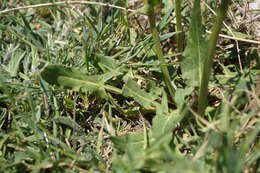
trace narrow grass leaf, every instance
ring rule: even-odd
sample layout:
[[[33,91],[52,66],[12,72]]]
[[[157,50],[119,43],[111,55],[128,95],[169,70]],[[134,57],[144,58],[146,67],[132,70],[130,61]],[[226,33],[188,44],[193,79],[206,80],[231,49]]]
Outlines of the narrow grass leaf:
[[[18,51],[14,54],[13,55],[8,65],[8,71],[10,72],[11,76],[16,76],[19,71],[19,67],[21,63],[21,61],[24,57],[25,56],[25,52],[22,52]]]
[[[82,130],[82,127],[76,122],[72,119],[68,117],[64,116],[60,116],[62,117],[58,117],[54,119],[56,123],[65,125],[73,129],[76,129],[78,131]]]
[[[177,34],[179,33],[177,32],[169,32],[171,33],[167,33],[160,36],[160,41],[164,41],[168,39]]]

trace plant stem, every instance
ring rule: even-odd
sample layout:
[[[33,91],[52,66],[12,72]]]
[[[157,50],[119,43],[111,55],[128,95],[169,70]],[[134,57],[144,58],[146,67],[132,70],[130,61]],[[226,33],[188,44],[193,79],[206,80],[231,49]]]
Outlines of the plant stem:
[[[122,94],[122,90],[113,86],[109,85],[103,85],[103,87],[107,90],[111,91],[117,94]]]
[[[178,52],[182,52],[184,48],[184,37],[182,23],[181,7],[181,4],[182,0],[175,0],[175,6],[176,22],[176,28],[177,32],[178,32],[180,33],[176,35],[177,45]],[[181,58],[181,56],[178,57]]]
[[[217,16],[214,24],[212,28],[212,33],[209,40],[206,58],[203,67],[203,73],[202,78],[199,95],[199,103],[198,114],[202,116],[204,116],[206,107],[207,105],[208,85],[211,72],[212,65],[213,63],[213,59],[216,51],[216,47],[218,36],[221,30],[222,23],[225,18],[228,8],[228,6],[230,2],[230,0],[222,0],[221,4],[217,12]]]
[[[166,64],[166,60],[164,57],[161,45],[160,40],[159,34],[156,27],[155,19],[155,15],[154,6],[150,4],[146,1],[144,1],[147,6],[147,13],[149,21],[151,33],[152,33],[153,40],[154,44],[155,52],[156,53],[159,60],[161,64]],[[167,87],[172,98],[172,100],[174,100],[174,96],[175,90],[171,82],[170,73],[169,75],[168,67],[166,66],[161,65],[161,68],[166,86]]]

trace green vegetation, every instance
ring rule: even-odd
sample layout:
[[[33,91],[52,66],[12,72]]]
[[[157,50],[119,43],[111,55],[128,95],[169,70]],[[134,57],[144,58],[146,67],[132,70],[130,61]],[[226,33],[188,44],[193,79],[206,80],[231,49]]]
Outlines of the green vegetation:
[[[182,0],[175,0],[175,6],[176,22],[176,31],[179,32],[181,32],[176,36],[176,40],[177,48],[178,52],[182,52],[183,51],[184,41],[184,36],[182,24],[182,17],[181,10],[182,12],[181,8]]]
[[[129,6],[132,0],[98,1],[73,1],[62,2],[41,0],[37,1],[25,0],[2,0],[0,6],[0,172],[71,172],[94,173],[105,172],[112,173],[161,173],[182,172],[193,173],[197,172],[214,173],[255,173],[260,172],[260,144],[259,140],[260,128],[260,68],[259,41],[249,41],[257,36],[250,35],[246,28],[234,27],[240,15],[238,7],[241,2],[228,0],[212,1],[206,5],[199,0],[190,1],[182,0],[144,0],[143,8],[139,3]],[[7,9],[37,4],[28,8],[5,11]],[[235,36],[229,39],[219,37],[220,33]],[[216,17],[212,14],[211,9],[217,10]],[[211,30],[211,34],[207,34],[206,30]]]

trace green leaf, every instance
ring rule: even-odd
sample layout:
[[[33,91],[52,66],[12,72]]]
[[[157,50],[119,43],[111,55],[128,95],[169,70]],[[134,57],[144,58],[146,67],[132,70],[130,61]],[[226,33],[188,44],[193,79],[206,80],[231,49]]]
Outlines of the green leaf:
[[[174,1],[172,0],[162,0],[163,8],[162,7],[162,12],[163,14],[167,14],[169,12],[171,12],[171,14],[174,8]],[[162,20],[163,22],[163,19]]]
[[[7,28],[7,26],[2,24],[0,24],[0,30],[6,30]]]
[[[14,163],[15,161],[15,163],[19,163],[26,159],[34,157],[31,155],[33,154],[27,151],[18,151],[20,152],[16,152],[15,157]]]
[[[168,26],[171,20],[171,16],[173,12],[174,8],[174,6],[172,5],[168,5],[174,3],[172,1],[173,0],[168,0],[166,1],[170,1],[172,2],[163,2],[164,6],[163,4],[162,14],[165,14],[162,19],[158,26],[159,26],[159,31],[161,31],[166,27]],[[167,5],[165,5],[166,3]]]
[[[19,67],[23,58],[24,58],[26,53],[25,52],[17,51],[16,52],[16,53],[12,55],[12,59],[11,57],[9,64],[8,65],[8,71],[10,72],[11,76],[15,76],[17,75],[19,71]]]
[[[110,139],[111,139],[113,143],[115,148],[119,151],[123,153],[128,152],[126,151],[130,148],[134,148],[137,152],[137,150],[143,150],[144,142],[144,138],[143,133],[139,133],[141,134],[133,134],[122,136],[111,136]],[[128,147],[126,147],[127,144]]]
[[[82,130],[82,127],[76,122],[72,119],[68,117],[64,116],[59,116],[61,117],[58,117],[54,119],[56,123],[62,124],[67,126],[78,131]]]
[[[157,86],[155,81],[149,80],[146,87],[147,87],[147,90],[152,94],[157,96],[158,97],[162,94],[163,88],[161,88],[158,86]]]
[[[165,34],[160,36],[160,41],[163,41],[168,39],[177,34],[179,33],[177,32],[169,32],[171,33],[167,33]]]
[[[102,97],[107,99],[107,95],[105,90],[109,90],[120,94],[121,90],[112,86],[108,85],[104,85],[106,81],[113,77],[114,76],[110,73],[106,73],[102,75],[98,75],[88,76],[83,73],[79,72],[74,69],[66,67],[59,65],[48,65],[41,73],[41,75],[44,80],[50,84],[59,86],[77,91],[89,92],[90,93],[97,93]]]
[[[178,88],[176,91],[175,98],[174,97],[177,106],[179,109],[183,107],[183,106],[187,104],[187,102],[185,98],[186,97],[192,93],[193,92],[193,88],[191,87],[187,87],[183,89],[182,88]]]
[[[168,105],[167,97],[165,93],[164,94],[162,99],[162,103],[157,105],[157,110],[156,115],[152,121],[153,127],[152,129],[153,137],[157,139],[160,138],[165,135],[170,135],[167,137],[171,137],[172,130],[173,130],[183,117],[183,114],[179,114],[181,113],[177,110],[176,110],[169,112]]]
[[[140,88],[136,82],[131,79],[128,79],[127,83],[124,85],[123,90],[123,95],[125,96],[134,98],[139,104],[146,108],[150,108],[154,107],[153,103],[154,101],[157,97],[154,95],[150,93],[148,93],[141,89]]]
[[[185,57],[181,65],[181,69],[183,74],[183,77],[188,80],[188,83],[192,86],[199,86],[201,81],[203,69],[203,64],[205,60],[207,49],[207,42],[203,35],[205,32],[201,21],[202,21],[200,5],[200,1],[199,0],[195,0],[193,9],[192,14],[191,23],[189,31],[188,40],[187,45],[183,54],[184,58]]]
[[[118,68],[119,68],[118,62],[116,60],[111,57],[100,55],[98,57],[97,55],[97,60],[100,67],[103,71],[112,71]]]
[[[97,59],[99,67],[104,71],[102,72],[110,72],[114,74],[114,76],[122,75],[123,74],[125,70],[125,66],[123,65],[119,65],[119,62],[113,58],[111,57],[99,55],[98,57],[97,55]]]
[[[116,154],[114,154],[113,159],[113,169],[121,170],[118,172],[126,173],[124,172],[128,173],[137,172],[138,169],[143,166],[143,162],[145,153],[144,146],[145,145],[144,138],[144,134],[142,133],[140,134],[131,134],[123,136],[114,136],[110,137],[110,138],[113,143],[116,150]]]
[[[155,6],[156,5],[160,3],[160,0],[147,0],[149,5]]]

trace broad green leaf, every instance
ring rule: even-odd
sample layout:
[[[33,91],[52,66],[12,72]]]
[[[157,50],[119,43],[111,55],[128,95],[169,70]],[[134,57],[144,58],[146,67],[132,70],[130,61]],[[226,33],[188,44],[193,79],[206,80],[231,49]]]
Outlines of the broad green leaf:
[[[31,151],[25,151],[27,150],[23,151],[20,151],[16,152],[15,157],[14,163],[15,162],[16,163],[20,163],[25,160],[31,158],[33,158],[34,157]]]
[[[142,151],[144,144],[144,138],[143,133],[139,133],[141,134],[133,134],[122,136],[113,136],[109,139],[111,139],[113,143],[115,148],[119,151],[123,153],[127,152],[127,149],[130,149],[126,147],[126,145],[131,148],[134,148],[136,150],[141,149]]]
[[[181,65],[182,75],[183,73],[183,78],[187,79],[189,84],[192,86],[199,86],[201,81],[203,69],[203,64],[205,60],[207,49],[207,44],[206,39],[202,36],[205,32],[204,27],[203,29],[201,14],[200,4],[200,0],[195,0],[193,9],[192,14],[191,23],[188,36],[188,40],[187,45],[183,54],[184,58],[184,59]]]
[[[168,107],[168,103],[167,98],[165,92],[162,99],[162,103],[157,105],[157,110],[156,115],[153,120],[152,122],[153,126],[152,131],[154,139],[155,138],[160,138],[165,135],[171,134],[172,131],[183,117],[183,115],[179,113],[178,109],[171,112],[169,112]],[[171,135],[168,136],[171,137]]]
[[[50,84],[55,85],[57,85],[66,88],[72,89],[76,91],[80,91],[92,93],[98,93],[101,97],[105,98],[107,97],[106,92],[105,90],[109,90],[117,93],[121,93],[121,90],[112,86],[106,85],[105,86],[105,82],[114,76],[109,73],[107,73],[102,75],[98,75],[88,76],[71,68],[66,67],[59,65],[48,65],[41,73],[41,75],[44,80]]]
[[[99,67],[104,71],[102,72],[110,72],[114,74],[114,76],[122,75],[123,74],[125,70],[125,66],[122,65],[120,66],[118,61],[111,57],[99,55],[98,57],[97,55],[97,59]]]
[[[176,91],[175,97],[174,99],[178,108],[181,108],[188,103],[186,101],[185,98],[186,97],[192,93],[193,92],[193,88],[191,87],[187,87],[183,89],[182,88],[178,88]]]
[[[119,136],[113,136],[110,138],[113,143],[116,150],[116,154],[114,154],[113,159],[113,168],[121,171],[118,172],[130,173],[135,172],[143,166],[144,157],[145,153],[144,146],[144,134],[129,134],[131,135]]]
[[[139,104],[146,108],[149,108],[154,107],[153,103],[154,101],[157,97],[154,95],[150,93],[148,93],[141,89],[140,88],[136,82],[131,79],[128,79],[127,83],[124,85],[123,90],[123,95],[125,96],[134,98]]]
[[[149,80],[147,84],[147,89],[149,92],[150,93],[154,95],[158,96],[162,94],[163,88],[161,88],[157,86],[155,81]]]
[[[104,55],[99,55],[98,57],[97,55],[98,66],[99,64],[100,68],[102,68],[103,71],[112,71],[118,68],[119,68],[118,62],[114,59],[112,57],[102,56]]]

